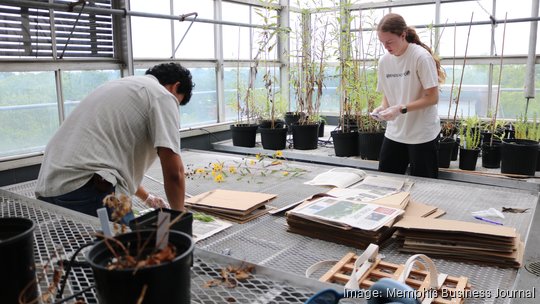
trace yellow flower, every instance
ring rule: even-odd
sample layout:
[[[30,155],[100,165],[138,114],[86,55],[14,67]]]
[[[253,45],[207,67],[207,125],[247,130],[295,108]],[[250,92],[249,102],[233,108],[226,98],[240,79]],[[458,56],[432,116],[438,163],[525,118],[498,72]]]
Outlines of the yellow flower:
[[[212,176],[216,177],[214,176],[218,175],[217,171],[212,171]]]
[[[255,160],[250,160],[250,165],[255,165],[256,164]]]
[[[214,181],[219,183],[224,181],[224,178],[222,174],[219,174],[214,177]]]
[[[203,168],[197,168],[195,171],[196,174],[201,174],[206,172],[207,171]]]
[[[288,171],[284,171],[282,172],[283,176],[288,176],[289,174],[289,172]]]
[[[261,153],[256,154],[255,156],[257,160],[261,160],[263,157]]]
[[[279,150],[275,152],[275,157],[283,157],[283,152]]]
[[[213,170],[216,171],[221,171],[223,167],[222,168],[222,164],[218,163],[213,163],[212,166]]]
[[[233,174],[237,173],[235,172],[237,171],[235,166],[229,166],[229,172]]]

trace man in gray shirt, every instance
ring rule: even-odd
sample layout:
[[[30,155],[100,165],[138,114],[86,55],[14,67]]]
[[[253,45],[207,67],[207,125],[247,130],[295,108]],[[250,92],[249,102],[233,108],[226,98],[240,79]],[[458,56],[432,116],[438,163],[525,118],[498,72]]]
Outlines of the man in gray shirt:
[[[176,210],[184,210],[185,186],[184,168],[180,153],[179,118],[178,106],[187,104],[191,97],[193,85],[190,71],[175,62],[155,66],[146,71],[146,75],[126,77],[103,84],[87,96],[65,120],[47,145],[44,156],[35,191],[38,199],[87,214],[96,216],[97,210],[103,206],[102,199],[110,193],[131,195],[135,194],[150,207],[170,207]],[[164,179],[164,187],[168,202],[147,192],[141,185],[142,180],[146,171],[159,156]],[[125,223],[134,216],[131,212],[124,219]]]

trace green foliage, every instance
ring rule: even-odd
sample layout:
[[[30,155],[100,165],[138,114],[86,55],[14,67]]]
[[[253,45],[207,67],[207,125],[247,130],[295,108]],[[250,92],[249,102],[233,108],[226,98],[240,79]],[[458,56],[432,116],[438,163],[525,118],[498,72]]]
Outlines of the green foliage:
[[[478,149],[480,142],[480,119],[476,116],[472,116],[462,121],[460,128],[460,144],[461,148],[466,149],[475,150],[473,149]]]
[[[526,116],[525,116],[521,114],[516,118],[516,120],[513,124],[515,132],[515,138],[518,139],[527,139],[527,136],[528,124]]]

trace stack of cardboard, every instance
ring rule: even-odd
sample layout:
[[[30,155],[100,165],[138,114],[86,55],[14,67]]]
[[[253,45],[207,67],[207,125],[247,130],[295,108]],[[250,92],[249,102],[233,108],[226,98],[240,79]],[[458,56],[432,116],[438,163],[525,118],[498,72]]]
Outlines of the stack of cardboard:
[[[264,205],[277,196],[273,194],[250,192],[225,190],[217,189],[200,194],[186,199],[185,204],[188,209],[199,211],[238,223],[243,223],[268,213],[268,208]]]
[[[524,246],[515,228],[489,224],[483,224],[452,220],[425,218],[415,218],[405,216],[393,226],[398,228],[396,235],[401,247],[400,251],[425,254],[434,257],[454,259],[462,261],[470,261],[499,266],[519,268],[522,263]]]
[[[298,211],[317,201],[315,200],[308,200],[287,213],[287,217],[288,231],[294,233],[358,248],[363,249],[367,247],[370,243],[380,244],[391,236],[395,230],[392,225],[395,219],[391,220],[381,227],[375,230],[365,230],[337,223],[335,223],[315,217],[306,216]],[[410,196],[408,192],[402,192],[373,201],[369,203],[404,210],[407,206],[410,200]]]

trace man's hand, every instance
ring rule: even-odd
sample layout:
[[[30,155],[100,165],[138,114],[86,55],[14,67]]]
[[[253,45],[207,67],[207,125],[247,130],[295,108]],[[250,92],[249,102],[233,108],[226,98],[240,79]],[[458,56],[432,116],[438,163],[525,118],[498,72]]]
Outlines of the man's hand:
[[[391,106],[384,110],[380,112],[379,111],[379,115],[383,120],[390,121],[394,120],[395,118],[401,114],[401,109],[402,105],[393,105],[395,106]]]
[[[165,208],[169,209],[171,208],[169,204],[161,198],[153,195],[151,194],[149,194],[147,198],[143,203],[149,207],[157,209],[160,208]]]

